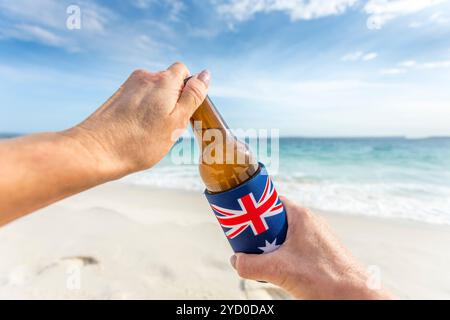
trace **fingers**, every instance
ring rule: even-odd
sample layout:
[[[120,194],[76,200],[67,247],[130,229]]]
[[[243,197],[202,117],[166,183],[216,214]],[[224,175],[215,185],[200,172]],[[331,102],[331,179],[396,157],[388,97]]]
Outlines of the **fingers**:
[[[167,72],[173,76],[175,78],[181,82],[182,81],[187,78],[190,74],[190,73],[186,65],[180,62],[176,62],[167,68]]]
[[[303,218],[306,216],[311,214],[311,212],[306,208],[302,206],[295,202],[294,202],[283,196],[279,196],[280,199],[286,211],[288,219],[288,222],[295,220],[293,219]]]
[[[281,200],[285,209],[286,213],[288,228],[285,243],[288,243],[295,240],[297,234],[303,234],[304,232],[305,224],[311,216],[309,210],[290,200],[283,196],[280,196],[280,200]]]
[[[286,213],[289,226],[295,219],[298,211],[298,205],[292,201],[287,198],[283,196],[279,196],[280,199],[284,206]]]
[[[294,202],[285,197],[280,195],[279,197],[284,206],[287,211],[288,209],[289,208],[294,207],[297,205]]]
[[[250,254],[238,253],[231,257],[230,261],[232,265],[236,270],[240,277],[253,280],[262,281],[277,282],[279,275],[277,270],[279,269],[276,261],[274,258],[274,254]]]
[[[189,79],[183,89],[177,105],[175,109],[176,115],[185,118],[185,117],[189,118],[205,99],[207,94],[208,89],[211,76],[209,70],[204,70],[199,74]]]

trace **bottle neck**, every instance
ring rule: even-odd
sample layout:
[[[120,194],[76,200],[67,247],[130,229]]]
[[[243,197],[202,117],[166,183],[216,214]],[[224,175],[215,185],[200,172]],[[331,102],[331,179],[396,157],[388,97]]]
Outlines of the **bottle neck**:
[[[191,124],[197,140],[201,148],[201,154],[199,166],[200,174],[207,188],[211,192],[222,192],[238,186],[252,177],[258,169],[258,164],[256,159],[252,154],[246,144],[235,137],[222,117],[215,107],[211,100],[207,97],[191,118]]]
[[[217,110],[213,103],[208,95],[203,102],[199,107],[194,113],[190,119],[193,130],[194,128],[194,133],[201,133],[201,131],[211,129],[219,129],[228,131],[229,134],[232,135],[227,124],[220,114]]]
[[[213,145],[220,150],[222,145],[225,153],[225,147],[231,143],[237,142],[236,138],[229,128],[227,124],[218,111],[209,97],[207,96],[206,98],[190,119],[194,134],[199,144],[203,149]]]

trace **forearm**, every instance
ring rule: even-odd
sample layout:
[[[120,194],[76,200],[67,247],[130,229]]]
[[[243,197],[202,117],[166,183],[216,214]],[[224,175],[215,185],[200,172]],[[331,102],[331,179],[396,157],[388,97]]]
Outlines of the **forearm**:
[[[36,134],[0,142],[0,226],[5,224],[19,217],[59,200],[120,176],[114,163],[108,163],[107,157],[102,156],[101,147],[89,142],[73,129],[65,132]]]

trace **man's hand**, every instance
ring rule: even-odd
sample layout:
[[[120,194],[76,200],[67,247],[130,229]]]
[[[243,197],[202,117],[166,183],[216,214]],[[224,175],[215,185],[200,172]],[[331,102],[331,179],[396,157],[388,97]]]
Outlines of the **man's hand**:
[[[282,197],[282,201],[286,209],[288,220],[288,233],[285,243],[277,250],[268,254],[252,255],[239,253],[231,257],[231,263],[241,277],[254,280],[260,280],[270,282],[284,289],[295,297],[302,299],[389,299],[393,297],[383,290],[373,290],[368,287],[368,275],[363,268],[333,234],[325,221],[308,210]]]
[[[173,145],[181,132],[185,129],[192,114],[205,99],[211,75],[206,70],[190,79],[184,87],[184,81],[189,75],[189,71],[183,63],[175,63],[165,71],[154,73],[143,70],[134,71],[129,78],[109,100],[87,119],[73,129],[68,130],[65,134],[75,137],[96,155],[102,163],[110,162],[115,165],[113,169],[118,176],[149,168],[162,159]]]
[[[185,78],[189,76],[189,70],[181,63],[175,63],[165,71],[154,73],[141,70],[135,71],[113,96],[86,120],[73,128],[60,132],[44,133],[0,141],[0,226],[33,211],[66,197],[133,172],[151,167],[164,157],[176,140],[176,134],[180,134],[186,127],[192,114],[205,99],[210,77],[209,72],[204,71],[192,78],[184,85]]]

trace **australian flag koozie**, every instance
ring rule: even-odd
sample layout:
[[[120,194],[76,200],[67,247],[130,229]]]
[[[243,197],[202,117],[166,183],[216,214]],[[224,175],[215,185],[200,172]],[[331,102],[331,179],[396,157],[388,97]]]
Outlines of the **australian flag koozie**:
[[[266,253],[271,252],[278,248],[285,240],[287,231],[287,220],[285,210],[279,198],[276,190],[263,164],[259,163],[260,167],[258,173],[249,180],[237,187],[227,191],[219,193],[210,193],[205,190],[205,195],[229,242],[235,252],[252,253]]]

